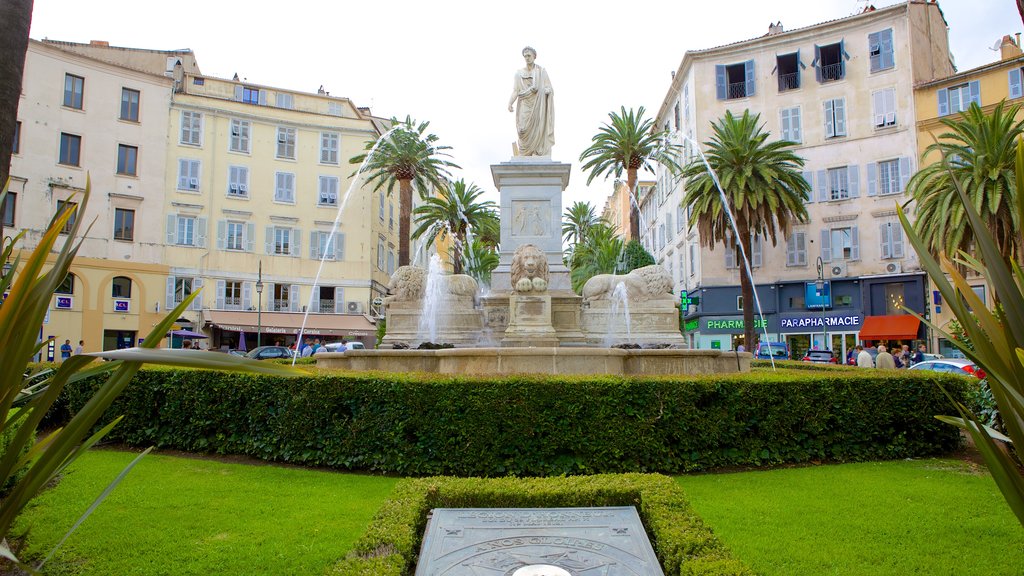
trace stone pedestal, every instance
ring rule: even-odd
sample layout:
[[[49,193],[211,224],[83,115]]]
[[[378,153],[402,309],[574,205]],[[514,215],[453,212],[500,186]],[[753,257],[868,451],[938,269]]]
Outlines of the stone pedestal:
[[[512,293],[509,298],[509,309],[508,324],[501,342],[503,347],[558,347],[558,338],[552,324],[552,304],[550,294],[546,293],[531,295]]]
[[[663,299],[629,302],[629,321],[627,325],[625,307],[621,305],[617,307],[612,300],[596,300],[585,304],[581,314],[581,329],[587,336],[586,341],[588,345],[599,346],[612,346],[620,344],[657,345],[671,345],[675,347],[686,347],[685,340],[679,330],[679,311],[673,300]]]
[[[554,330],[559,346],[581,346],[586,344],[586,337],[581,330],[580,312],[582,298],[571,291],[548,292],[551,300],[551,325]],[[481,346],[497,346],[509,326],[510,312],[510,292],[492,293],[481,298],[484,328],[481,340]],[[526,343],[528,347],[536,344]]]
[[[441,344],[445,343],[460,347],[474,347],[480,345],[480,336],[483,329],[483,314],[481,310],[473,309],[471,300],[468,306],[461,303],[454,302],[440,307],[437,320],[436,343]],[[382,347],[389,348],[396,344],[408,345],[414,347],[425,341],[430,340],[429,334],[421,333],[420,323],[423,313],[423,305],[421,301],[391,303],[387,307],[386,317],[387,325],[387,333],[382,342]]]

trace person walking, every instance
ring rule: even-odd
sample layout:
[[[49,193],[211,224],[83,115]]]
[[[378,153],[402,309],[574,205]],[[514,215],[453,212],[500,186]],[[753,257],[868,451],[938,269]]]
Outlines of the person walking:
[[[902,368],[909,368],[911,364],[912,354],[909,345],[905,344],[901,347],[899,355],[899,360]]]
[[[68,359],[72,354],[72,347],[69,339],[66,339],[64,344],[62,344],[60,348],[61,358],[62,362]]]
[[[917,350],[912,357],[911,362],[914,364],[916,364],[924,361],[925,359],[924,355],[926,350],[926,346],[924,344],[920,344]]]
[[[858,351],[857,358],[857,366],[863,368],[873,368],[874,364],[873,360],[871,356],[863,346],[857,344],[856,349]]]
[[[878,353],[875,359],[875,366],[879,369],[895,369],[896,367],[895,360],[892,354],[889,353],[884,345],[878,345]]]

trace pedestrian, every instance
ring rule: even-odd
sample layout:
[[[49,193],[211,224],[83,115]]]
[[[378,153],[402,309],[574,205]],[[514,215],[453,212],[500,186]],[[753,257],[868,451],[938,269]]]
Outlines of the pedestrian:
[[[61,358],[62,362],[68,359],[72,354],[72,347],[69,339],[66,339],[64,344],[62,344],[60,348]]]
[[[77,347],[73,350],[73,355],[80,355],[84,353],[84,340],[80,340]]]
[[[315,338],[312,346],[312,350],[311,355],[316,353],[321,347],[321,342],[319,338]]]
[[[876,368],[881,369],[896,369],[896,364],[893,355],[889,353],[884,345],[877,346],[878,352],[875,359]]]
[[[869,352],[861,345],[857,345],[856,350],[858,351],[857,358],[857,366],[863,368],[873,368],[874,364],[873,360]]]
[[[918,346],[917,353],[916,351],[912,358],[912,363],[916,364],[924,361],[924,356],[926,347],[923,343]]]
[[[911,362],[912,354],[909,345],[903,344],[899,355],[899,359],[901,364],[903,368],[909,368]]]
[[[300,357],[310,357],[313,351],[310,338],[306,337],[304,343],[300,352]]]
[[[181,347],[183,349],[190,349],[192,348],[191,341],[189,340],[184,340]]]

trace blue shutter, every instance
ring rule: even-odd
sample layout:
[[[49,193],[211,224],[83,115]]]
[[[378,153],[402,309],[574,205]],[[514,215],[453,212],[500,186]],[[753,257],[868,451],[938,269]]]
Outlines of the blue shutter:
[[[292,231],[291,247],[291,251],[290,255],[298,257],[301,255],[301,241],[302,233],[301,229],[297,228],[293,228]]]
[[[887,259],[893,257],[890,250],[891,236],[891,223],[881,223],[879,232],[880,248],[880,254],[882,259]]]
[[[258,97],[258,101],[259,105],[264,106],[266,106],[267,102],[267,94],[266,90],[259,90]]]
[[[851,226],[851,260],[855,261],[860,260],[859,233],[857,226]]]
[[[937,92],[938,100],[938,116],[944,116],[949,115],[949,98],[947,89],[941,89]]]
[[[796,52],[796,57],[797,65],[795,75],[795,87],[799,88],[801,84],[801,69],[805,67],[802,63],[800,56],[800,52],[798,48]]]
[[[802,175],[804,180],[808,183],[808,189],[806,203],[813,203],[814,201],[813,176],[813,172],[809,171],[803,171]]]
[[[201,248],[206,248],[207,228],[207,218],[197,217],[195,220],[194,246]]]
[[[906,187],[912,172],[911,161],[910,157],[901,157],[899,163],[900,177],[899,188],[900,192],[906,192]]]
[[[726,69],[725,65],[716,65],[715,69],[716,79],[716,95],[718,100],[723,100],[727,99],[727,88]]]
[[[726,269],[732,269],[736,267],[736,253],[735,249],[730,247],[726,244],[725,251],[725,265]]]
[[[818,196],[818,202],[824,202],[830,199],[827,170],[819,170],[817,174]]]
[[[172,214],[167,216],[167,222],[166,239],[168,245],[173,245],[177,243],[177,215]]]
[[[850,198],[858,198],[860,193],[859,184],[859,165],[852,165],[848,167],[848,190]]]
[[[874,33],[870,33],[868,38],[870,65],[870,71],[875,72],[883,68],[881,64],[882,58],[881,51],[882,51],[880,38],[881,32],[876,32]],[[877,56],[871,53],[876,51],[879,52]]]
[[[276,241],[275,228],[272,226],[266,226],[265,245],[265,254],[271,255],[275,253],[275,247]]]
[[[825,100],[824,105],[825,131],[826,138],[834,137],[836,135],[835,130],[833,100]]]
[[[290,311],[295,312],[300,311],[300,297],[299,286],[292,284],[289,288],[289,299],[288,306]]]
[[[751,97],[755,95],[756,81],[755,75],[754,60],[749,60],[744,63],[745,69],[746,97]]]
[[[807,266],[806,243],[806,232],[796,232],[794,235],[796,239],[796,265],[801,266]]]
[[[243,93],[243,89],[241,85],[238,85],[234,86],[234,100],[237,101],[242,101]]]
[[[218,220],[217,225],[217,249],[224,250],[226,245],[226,221],[222,220]]]
[[[752,240],[752,259],[751,267],[762,267],[762,242],[759,235],[755,235]]]
[[[165,306],[165,311],[169,312],[174,309],[175,305],[174,299],[175,293],[175,286],[176,278],[172,275],[167,278],[165,297],[166,295]]]
[[[310,258],[314,260],[319,260],[320,257],[319,252],[319,232],[312,230],[310,238]]]
[[[980,81],[975,80],[968,83],[970,97],[970,101],[980,106],[982,105],[980,93]]]
[[[344,260],[344,248],[345,238],[344,234],[340,233],[335,233],[334,238],[335,259],[338,261]]]
[[[1014,68],[1008,72],[1009,92],[1009,98],[1013,99],[1022,97],[1024,94],[1024,90],[1022,90],[1022,79],[1021,68]]]
[[[904,258],[904,252],[903,231],[901,225],[894,224],[891,231],[892,245],[892,258]]]
[[[834,101],[835,121],[835,136],[843,136],[847,135],[846,125],[845,102],[845,98],[839,98]]]
[[[224,280],[216,280],[216,288],[215,309],[221,310],[225,309],[225,298],[224,294],[226,285]]]
[[[877,163],[872,163],[867,164],[867,189],[868,187],[867,196],[877,196]]]
[[[820,57],[820,47],[817,45],[815,45],[814,50],[815,55],[811,65],[815,69],[816,79],[820,84],[822,81],[822,73],[820,65],[819,67]]]
[[[335,287],[334,302],[335,300],[335,308],[334,313],[345,313],[344,288],[342,287]]]
[[[881,61],[882,70],[894,67],[894,52],[893,31],[891,28],[885,30],[880,33]]]
[[[840,44],[840,56],[839,60],[840,66],[840,71],[839,78],[845,78],[845,61],[850,59],[849,54],[845,51],[845,47],[844,40],[841,40],[839,44]]]
[[[821,230],[821,257],[824,262],[831,262],[830,235],[830,231],[828,228]]]
[[[787,238],[787,266],[796,266],[796,234],[794,233]]]
[[[243,294],[242,296],[243,300],[242,305],[244,310],[247,310],[252,307],[252,284],[248,282],[243,282],[242,289]]]
[[[250,222],[251,223],[247,223],[245,231],[245,250],[248,252],[253,252],[254,250],[255,228],[255,224]]]
[[[191,305],[192,309],[197,311],[202,310],[202,293],[193,300]],[[203,280],[200,278],[193,278],[192,291],[195,292],[200,292],[203,285]]]

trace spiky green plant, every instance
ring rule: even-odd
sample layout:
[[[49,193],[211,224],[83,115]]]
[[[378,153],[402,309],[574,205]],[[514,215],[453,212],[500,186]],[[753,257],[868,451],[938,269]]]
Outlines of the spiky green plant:
[[[575,245],[570,264],[570,279],[573,290],[580,293],[584,284],[592,277],[599,274],[614,274],[624,251],[624,242],[616,233],[615,229],[606,223],[600,222],[589,227],[584,239]]]
[[[433,244],[436,239],[451,239],[451,258],[454,273],[459,274],[463,273],[466,263],[469,237],[488,220],[493,219],[498,206],[492,201],[480,199],[485,191],[474,184],[460,179],[441,188],[436,196],[428,196],[414,211],[416,228],[412,233],[413,240],[424,237],[427,244]]]

